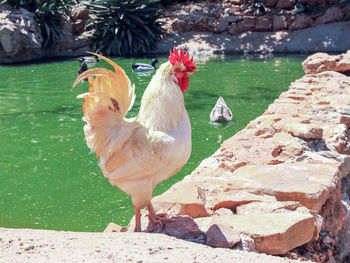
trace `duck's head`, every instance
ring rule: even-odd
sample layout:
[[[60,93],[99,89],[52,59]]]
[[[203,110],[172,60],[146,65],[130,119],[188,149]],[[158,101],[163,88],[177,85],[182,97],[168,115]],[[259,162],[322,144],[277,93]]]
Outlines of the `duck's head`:
[[[100,62],[100,57],[99,57],[95,55],[94,56],[96,60],[96,62]]]
[[[158,63],[159,63],[158,59],[152,59],[152,63],[151,63],[154,68],[156,67],[154,66]]]

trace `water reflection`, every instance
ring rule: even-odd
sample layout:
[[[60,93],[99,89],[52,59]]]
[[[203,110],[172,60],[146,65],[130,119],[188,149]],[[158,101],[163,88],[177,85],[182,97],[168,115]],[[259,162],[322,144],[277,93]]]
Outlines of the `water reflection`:
[[[134,71],[133,74],[137,77],[138,81],[142,82],[142,83],[149,79],[149,77],[153,76],[155,73],[155,71],[146,71],[138,72]]]

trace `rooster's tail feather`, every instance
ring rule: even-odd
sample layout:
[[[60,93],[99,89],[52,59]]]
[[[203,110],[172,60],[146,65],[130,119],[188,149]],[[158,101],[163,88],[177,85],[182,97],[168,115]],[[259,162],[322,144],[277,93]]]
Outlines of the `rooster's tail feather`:
[[[104,60],[113,66],[115,72],[102,68],[96,68],[88,70],[79,75],[73,84],[73,88],[81,81],[88,78],[90,87],[88,92],[77,96],[85,99],[82,107],[84,115],[84,119],[87,123],[84,129],[87,143],[90,149],[96,152],[96,156],[100,156],[104,152],[112,151],[111,147],[116,148],[120,147],[123,143],[128,133],[125,126],[130,126],[124,120],[125,115],[132,106],[135,99],[135,87],[131,83],[128,77],[120,67],[109,59],[101,55],[92,53]]]
[[[80,82],[88,77],[90,86],[89,93],[85,93],[84,96],[94,97],[97,98],[101,96],[111,100],[107,103],[112,103],[112,107],[116,106],[114,101],[118,102],[118,108],[123,118],[127,112],[132,106],[134,102],[135,98],[135,87],[131,84],[130,80],[122,68],[109,59],[99,54],[88,52],[97,56],[98,56],[113,66],[115,72],[102,68],[96,68],[88,70],[79,75],[73,84],[73,88]],[[90,100],[84,101],[84,105],[88,104],[92,101]],[[92,78],[94,76],[97,78]]]

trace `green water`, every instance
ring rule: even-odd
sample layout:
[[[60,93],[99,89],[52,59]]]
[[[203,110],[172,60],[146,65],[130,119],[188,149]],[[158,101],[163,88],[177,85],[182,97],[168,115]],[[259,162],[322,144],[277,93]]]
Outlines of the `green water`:
[[[83,101],[75,98],[77,94],[87,91],[87,83],[80,84],[75,90],[71,89],[80,64],[75,60],[62,62],[0,67],[0,227],[29,228],[36,228],[79,231],[102,231],[110,221],[126,226],[133,215],[133,210],[130,198],[118,189],[110,185],[100,172],[94,154],[90,153],[84,141],[81,106]],[[190,117],[193,131],[193,151],[188,164],[177,174],[157,187],[153,193],[157,195],[163,192],[197,167],[201,160],[209,156],[217,150],[221,142],[245,127],[249,121],[262,114],[268,106],[281,92],[286,90],[291,82],[303,75],[301,63],[306,56],[273,57],[245,56],[214,56],[210,57],[197,57],[197,70],[195,75],[190,77],[190,86],[185,95],[186,106]],[[139,74],[131,71],[130,62],[150,62],[144,59],[113,59],[124,69],[136,87],[137,99],[129,116],[137,115],[142,94],[153,74]],[[209,122],[209,114],[219,95],[223,96],[234,115],[234,121],[225,125],[214,125]],[[97,66],[108,66],[105,62],[100,62]],[[165,62],[167,58],[162,57],[159,62]]]

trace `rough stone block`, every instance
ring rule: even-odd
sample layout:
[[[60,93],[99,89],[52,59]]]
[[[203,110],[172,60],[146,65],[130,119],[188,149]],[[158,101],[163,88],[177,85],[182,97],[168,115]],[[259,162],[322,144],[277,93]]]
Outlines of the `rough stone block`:
[[[233,230],[230,226],[221,224],[212,224],[206,233],[206,236],[207,240],[206,244],[213,247],[228,248],[232,248],[240,242],[240,236],[238,232]]]
[[[314,232],[314,219],[312,215],[308,214],[302,214],[295,212],[290,213],[242,215],[231,215],[209,218],[199,218],[195,220],[201,229],[207,228],[214,224],[227,224],[237,231],[251,236],[254,240],[256,249],[261,252],[274,255],[283,254],[298,246],[302,245],[312,240]]]

